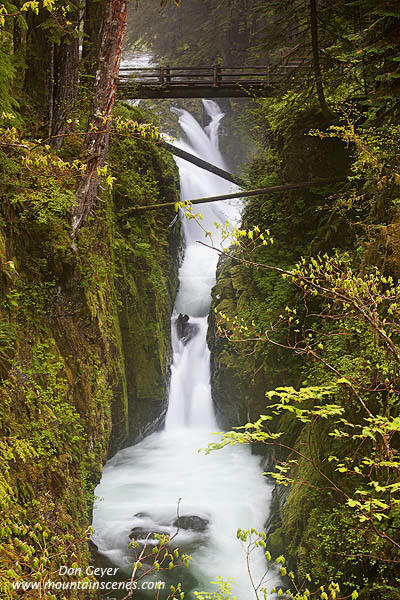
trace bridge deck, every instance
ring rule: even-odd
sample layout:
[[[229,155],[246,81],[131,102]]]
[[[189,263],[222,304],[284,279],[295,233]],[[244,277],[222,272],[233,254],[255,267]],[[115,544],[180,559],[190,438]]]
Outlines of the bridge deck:
[[[220,66],[208,67],[182,67],[130,68],[122,68],[119,75],[118,86],[118,97],[122,99],[171,98],[210,98],[233,97],[267,97],[273,94],[273,84],[285,75],[289,75],[288,69],[293,69],[294,65],[284,65],[272,70],[268,65],[233,68],[225,68]]]

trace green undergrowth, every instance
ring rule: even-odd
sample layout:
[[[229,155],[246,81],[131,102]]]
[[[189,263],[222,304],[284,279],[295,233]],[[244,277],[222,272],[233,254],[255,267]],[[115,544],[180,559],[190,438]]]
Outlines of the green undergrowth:
[[[282,445],[267,447],[266,454],[269,472],[281,461],[296,457],[297,463],[290,472],[291,485],[283,489],[284,503],[274,502],[275,512],[268,521],[269,543],[274,555],[285,555],[301,577],[310,573],[314,581],[324,584],[329,578],[339,582],[344,590],[357,587],[363,600],[394,600],[399,598],[399,581],[396,572],[396,552],[387,548],[376,535],[367,532],[343,505],[343,500],[320,475],[319,469],[335,480],[335,470],[328,460],[329,455],[347,456],[358,449],[348,438],[333,440],[325,423],[302,424],[290,412],[279,416],[267,407],[266,392],[281,386],[305,387],[332,384],[332,374],[318,361],[305,360],[292,350],[282,347],[289,344],[287,331],[273,325],[290,306],[301,324],[307,315],[307,327],[324,337],[323,359],[351,379],[370,364],[383,369],[387,359],[368,328],[354,322],[344,336],[333,336],[334,325],[327,319],[313,320],[309,313],[318,314],[320,308],[317,299],[306,306],[303,291],[274,271],[235,260],[234,255],[262,264],[291,269],[301,258],[338,252],[349,267],[364,274],[378,266],[384,276],[398,277],[400,261],[399,233],[396,184],[390,179],[398,164],[398,155],[390,142],[399,134],[361,133],[360,149],[345,147],[338,137],[324,138],[306,135],[309,129],[326,129],[319,114],[306,109],[296,115],[291,115],[281,129],[275,124],[269,149],[262,152],[252,163],[250,173],[252,187],[263,187],[285,181],[302,181],[306,172],[310,179],[344,176],[348,173],[349,157],[353,159],[352,179],[346,191],[339,185],[261,197],[248,203],[244,213],[243,228],[269,229],[274,243],[259,247],[251,255],[232,250],[231,255],[220,260],[210,317],[212,327],[209,336],[213,366],[213,396],[222,425],[229,427],[255,420],[262,414],[272,414],[269,430],[283,432]],[[249,334],[251,341],[228,341],[216,334],[218,315],[223,314],[232,321],[237,317],[261,334],[259,339]],[[329,400],[343,407],[355,422],[361,422],[360,410],[353,397],[342,390]],[[373,411],[384,415],[384,404],[372,399]],[[379,166],[372,155],[365,156],[372,146],[385,167]],[[352,479],[349,475],[346,489],[350,495],[354,492]],[[386,524],[393,536],[398,518],[395,522]],[[267,342],[263,333],[267,331],[276,344]],[[361,194],[357,187],[361,178],[365,180]],[[305,458],[309,454],[313,456],[314,464]]]
[[[0,232],[0,514],[0,594],[2,598],[19,598],[21,593],[12,590],[11,581],[59,580],[58,567],[76,563],[82,568],[90,561],[87,540],[94,497],[93,492],[108,454],[137,438],[154,419],[154,407],[165,401],[165,381],[160,379],[168,372],[170,349],[169,318],[177,281],[176,273],[179,231],[167,229],[175,211],[136,216],[128,210],[134,205],[177,200],[178,179],[173,160],[154,146],[126,137],[112,141],[108,162],[115,180],[113,192],[102,190],[94,216],[80,232],[76,250],[71,249],[70,216],[76,182],[74,174],[34,170],[23,163],[17,149],[7,148],[0,150],[0,191],[1,195]],[[137,109],[122,106],[116,111],[131,118],[143,119]],[[84,598],[84,591],[55,592],[54,598]],[[73,155],[75,141],[65,143],[63,155]],[[38,591],[25,592],[25,598],[37,598]]]

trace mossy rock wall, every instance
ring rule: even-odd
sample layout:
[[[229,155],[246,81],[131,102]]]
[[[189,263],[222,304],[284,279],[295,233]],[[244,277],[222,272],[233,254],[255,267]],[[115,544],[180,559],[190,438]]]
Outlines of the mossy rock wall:
[[[292,284],[273,271],[240,263],[232,250],[230,256],[220,259],[209,320],[210,326],[208,338],[212,363],[212,394],[220,424],[225,429],[256,420],[260,414],[274,414],[268,409],[265,393],[280,386],[292,386],[297,389],[309,385],[323,385],[328,378],[315,364],[302,362],[294,352],[266,342],[234,343],[217,334],[216,322],[220,311],[232,321],[237,317],[250,325],[254,319],[259,332],[268,331],[287,305],[296,309],[301,316],[303,308],[302,299]],[[309,572],[314,582],[323,584],[330,579],[340,582],[347,592],[356,584],[364,586],[360,598],[398,599],[395,570],[386,564],[362,557],[365,542],[357,524],[339,504],[344,501],[335,495],[308,462],[300,458],[292,487],[276,487],[270,515],[266,523],[270,548],[274,556],[285,555],[291,568],[296,569],[300,580]],[[263,197],[250,201],[244,212],[243,228],[249,229],[258,225],[262,231],[269,229],[274,241],[273,245],[262,246],[251,257],[256,262],[289,269],[301,258],[331,251],[335,248],[352,252],[357,260],[382,266],[385,273],[397,276],[400,259],[398,241],[398,219],[375,228],[376,238],[358,243],[344,216],[332,213],[330,196],[335,188],[315,189]],[[250,166],[251,187],[260,188],[279,182],[304,180],[306,174],[311,179],[329,176],[345,176],[347,164],[346,151],[340,142],[304,135],[308,129],[321,125],[319,116],[304,112],[283,136],[274,139],[274,147],[263,152]],[[311,431],[290,416],[274,417],[270,424],[270,430],[284,432],[283,443],[301,453],[308,443],[312,445],[317,467],[329,472],[328,456],[332,454],[333,442],[324,426],[315,427]],[[288,457],[288,452],[278,447],[273,450],[264,447],[267,471],[272,471],[277,460]],[[347,351],[345,344],[336,350],[351,370],[351,360],[362,355],[362,349]],[[371,209],[358,218],[375,224],[380,217]],[[369,540],[379,556],[381,542],[372,536]],[[338,404],[349,406],[349,397],[334,398]]]
[[[176,202],[179,198],[179,180],[176,165],[171,155],[158,149],[153,143],[123,139],[113,144],[110,154],[110,160],[118,176],[114,191],[114,197],[116,236],[114,253],[117,271],[118,312],[126,378],[128,410],[128,427],[126,443],[131,443],[162,424],[165,415],[171,356],[170,319],[178,284],[178,267],[181,239],[179,222],[172,224],[176,215],[174,208],[135,215],[132,206],[162,202]],[[120,107],[119,112],[123,117],[139,118],[135,108]]]
[[[9,587],[13,580],[63,579],[54,575],[61,565],[76,563],[84,570],[89,560],[87,537],[94,497],[93,492],[107,456],[139,438],[151,427],[165,408],[170,356],[170,316],[176,288],[180,232],[167,226],[175,216],[174,210],[134,217],[130,209],[133,205],[176,200],[178,191],[177,170],[171,157],[151,144],[124,137],[113,142],[108,160],[116,181],[112,192],[103,189],[94,215],[80,233],[75,251],[71,249],[70,216],[76,182],[72,176],[52,178],[25,167],[16,151],[9,149],[0,152],[1,179],[0,271],[0,513],[0,596],[7,598],[21,597]],[[55,592],[55,598],[85,599],[85,591]],[[129,118],[142,119],[137,109],[119,108]],[[37,592],[26,592],[25,598],[37,598]],[[64,153],[73,153],[77,149],[66,145]]]
[[[249,355],[247,346],[241,350],[240,345],[234,346],[215,335],[215,310],[231,316],[237,315],[250,322],[254,319],[265,330],[272,320],[293,297],[292,287],[279,274],[252,266],[246,266],[235,260],[233,256],[221,258],[218,269],[217,283],[213,291],[213,303],[210,315],[210,328],[208,340],[211,351],[213,397],[217,412],[221,415],[221,425],[229,426],[238,424],[239,414],[242,422],[245,414],[255,419],[265,405],[265,392],[280,385],[294,385],[300,382],[299,363],[286,352],[264,344],[256,344]],[[273,246],[262,247],[254,258],[261,262],[287,268],[295,264],[298,259],[317,248],[323,250],[346,238],[347,231],[343,230],[336,236],[336,228],[326,231],[327,216],[324,210],[327,200],[324,190],[313,189],[305,191],[270,195],[249,201],[244,211],[242,228],[251,228],[256,225],[269,230],[274,239]],[[290,132],[287,141],[280,139],[276,149],[263,152],[251,163],[249,173],[252,188],[260,188],[275,184],[279,181],[302,181],[306,170],[310,179],[324,178],[328,169],[333,177],[344,176],[347,164],[344,149],[341,143],[334,140],[323,140],[305,135],[313,123],[312,115],[307,113],[300,117],[294,132]]]

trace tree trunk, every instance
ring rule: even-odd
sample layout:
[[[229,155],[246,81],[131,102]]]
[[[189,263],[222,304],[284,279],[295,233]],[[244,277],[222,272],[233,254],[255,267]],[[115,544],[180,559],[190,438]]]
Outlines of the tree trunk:
[[[42,25],[48,15],[47,11],[41,10],[37,16],[32,11],[28,11],[27,18],[28,24],[26,46],[26,65],[24,85],[24,90],[33,101],[42,117],[43,122],[37,122],[37,129],[45,123],[47,124],[52,100],[51,93],[52,82],[51,61],[52,43],[50,42]],[[39,135],[37,130],[35,135]]]
[[[56,45],[52,41],[50,48],[50,53],[49,76],[49,87],[48,110],[48,137],[51,138],[52,134],[53,127],[54,107],[54,58],[55,50],[54,46]]]
[[[290,184],[285,184],[252,190],[245,190],[238,192],[215,196],[193,199],[186,201],[191,204],[195,205],[232,199],[236,199],[246,197],[262,196],[268,194],[298,189],[305,189],[314,187],[318,188],[324,185],[329,185],[337,183],[343,183],[347,180],[339,177],[338,178],[326,179],[321,179],[318,181],[313,181],[301,182]],[[129,210],[135,213],[147,212],[175,206],[176,202],[167,202],[158,204],[139,206],[132,206]]]
[[[89,90],[93,88],[97,67],[97,63],[99,55],[101,38],[100,36],[105,7],[105,0],[86,0],[85,4],[84,19],[84,35],[82,49],[82,57],[84,74],[87,76]]]
[[[61,40],[60,44],[55,46],[54,57],[54,109],[52,123],[52,136],[55,136],[53,145],[57,148],[61,147],[63,140],[63,136],[70,128],[67,123],[67,119],[71,116],[77,104],[78,82],[79,44],[79,40],[77,35],[72,33],[67,35]]]
[[[170,153],[183,159],[224,179],[242,187],[246,186],[246,182],[242,179],[217,166],[210,163],[192,154],[174,146],[166,141],[162,141],[158,144]]]
[[[126,25],[126,19],[128,0],[108,0],[105,9],[102,29],[99,59],[95,82],[91,115],[82,150],[83,157],[87,159],[87,171],[81,179],[76,192],[76,206],[73,212],[72,229],[72,237],[75,238],[80,228],[87,220],[96,200],[99,183],[98,169],[103,167],[109,143],[110,119],[115,99],[121,54],[122,43]]]
[[[324,115],[328,118],[331,116],[326,101],[323,86],[322,77],[319,54],[318,27],[318,23],[317,0],[310,0],[310,19],[312,43],[313,65],[317,94],[321,109]]]
[[[14,21],[13,32],[13,48],[14,54],[17,54],[22,45],[23,37],[23,31],[20,25],[19,19],[15,17]]]

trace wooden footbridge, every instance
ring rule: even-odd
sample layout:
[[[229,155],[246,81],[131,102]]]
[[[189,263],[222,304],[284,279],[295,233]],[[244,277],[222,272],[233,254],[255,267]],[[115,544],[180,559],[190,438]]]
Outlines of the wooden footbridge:
[[[288,78],[301,66],[301,60],[275,66],[255,66],[235,68],[225,68],[221,66],[192,68],[184,67],[121,68],[118,80],[118,95],[119,99],[218,98],[253,97],[267,97],[272,96],[279,82]],[[254,190],[244,190],[220,196],[193,199],[187,202],[193,204],[199,204],[246,197],[262,196],[291,190],[325,186],[344,182],[344,177],[290,183]],[[187,152],[175,147],[161,138],[157,143],[166,150],[240,187],[246,188],[246,182],[240,178]],[[174,202],[131,207],[131,211],[140,212],[156,210],[175,206]]]
[[[277,67],[265,66],[234,67],[228,68],[222,66],[204,67],[181,67],[121,68],[118,83],[118,98],[123,99],[174,98],[226,98],[249,97],[267,97],[272,95],[274,86],[281,80],[291,74],[297,65],[293,64],[285,64]]]

